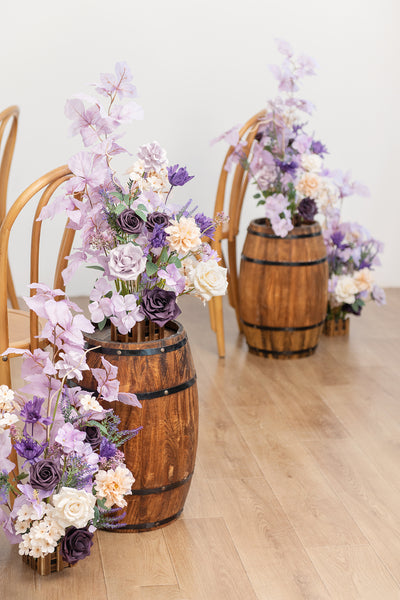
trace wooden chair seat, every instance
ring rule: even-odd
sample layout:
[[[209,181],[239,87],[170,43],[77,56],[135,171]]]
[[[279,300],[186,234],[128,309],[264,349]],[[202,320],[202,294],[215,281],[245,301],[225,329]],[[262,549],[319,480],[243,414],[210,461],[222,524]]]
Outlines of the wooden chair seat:
[[[30,348],[31,344],[30,329],[30,313],[27,311],[12,309],[8,309],[8,317],[9,339],[10,339],[9,346],[13,348],[21,349]],[[41,318],[39,320],[39,330],[45,325],[45,319]],[[39,344],[40,347],[43,344]]]

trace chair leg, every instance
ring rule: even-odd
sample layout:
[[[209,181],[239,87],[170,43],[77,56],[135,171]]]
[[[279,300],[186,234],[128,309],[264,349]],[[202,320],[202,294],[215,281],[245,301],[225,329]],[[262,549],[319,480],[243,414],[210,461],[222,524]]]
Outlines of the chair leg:
[[[212,297],[208,303],[209,313],[210,323],[211,327],[214,332],[216,331],[215,318],[215,314],[214,297]]]
[[[18,300],[16,294],[12,276],[10,266],[8,262],[7,264],[7,290],[8,296],[11,302],[12,308],[17,310],[20,308]]]
[[[236,238],[232,241],[228,241],[228,256],[229,262],[230,284],[231,291],[233,299],[233,305],[235,309],[238,326],[240,332],[243,332],[243,328],[241,322],[239,314],[239,302],[238,279],[237,269],[236,246]]]
[[[223,300],[222,296],[217,296],[213,298],[214,303],[215,319],[215,328],[217,340],[218,353],[220,358],[224,358],[225,354],[224,326],[223,315]]]

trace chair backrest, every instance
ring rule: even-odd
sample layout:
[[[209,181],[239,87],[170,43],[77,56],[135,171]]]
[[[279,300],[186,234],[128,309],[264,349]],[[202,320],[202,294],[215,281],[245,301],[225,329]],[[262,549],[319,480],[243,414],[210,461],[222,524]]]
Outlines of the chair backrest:
[[[46,174],[33,183],[18,197],[5,216],[0,226],[0,354],[9,346],[9,338],[7,312],[7,270],[9,237],[13,226],[18,216],[26,205],[36,197],[37,204],[31,232],[30,273],[30,283],[37,283],[39,276],[39,251],[42,222],[37,220],[43,207],[46,206],[59,186],[69,179],[73,175],[67,166],[62,166]],[[54,288],[65,289],[61,273],[67,264],[65,257],[70,254],[75,232],[72,228],[65,227],[63,236],[60,244],[54,278]],[[30,319],[30,331],[31,349],[38,348],[37,336],[39,332],[39,323],[38,318],[31,310]],[[31,289],[30,296],[34,295],[35,291]]]
[[[0,224],[2,221],[6,213],[6,208],[7,192],[10,169],[14,150],[18,126],[19,108],[16,106],[11,106],[0,112],[0,199]]]
[[[240,216],[244,198],[248,183],[248,173],[239,161],[236,167],[233,175],[232,184],[229,192],[227,188],[228,176],[228,171],[224,168],[234,149],[232,145],[227,152],[222,167],[218,185],[214,210],[214,218],[219,213],[223,211],[229,216],[229,221],[228,228],[222,231],[217,229],[216,236],[216,240],[227,238],[232,241],[238,233],[239,229]],[[249,119],[239,131],[240,140],[246,136],[246,146],[243,147],[243,154],[248,158],[256,135],[266,111],[262,110]]]
[[[6,214],[7,206],[7,193],[9,177],[12,159],[14,151],[18,125],[19,109],[17,106],[11,106],[0,112],[0,224]],[[7,291],[13,308],[18,310],[19,304],[15,291],[13,279],[9,265],[8,266]]]

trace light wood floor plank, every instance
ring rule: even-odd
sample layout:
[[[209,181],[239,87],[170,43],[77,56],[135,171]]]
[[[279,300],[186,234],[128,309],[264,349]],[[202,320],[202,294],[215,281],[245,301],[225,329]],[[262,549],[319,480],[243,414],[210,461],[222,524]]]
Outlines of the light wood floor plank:
[[[312,560],[330,592],[331,596],[337,600],[377,600],[381,599],[388,600],[399,600],[399,589],[388,571],[372,549],[368,547],[354,547],[342,546],[340,547],[332,547],[314,548],[308,551]]]
[[[182,519],[163,530],[174,563],[179,585],[188,600],[208,600],[212,599],[225,600],[256,600],[256,596],[225,523],[223,519]]]

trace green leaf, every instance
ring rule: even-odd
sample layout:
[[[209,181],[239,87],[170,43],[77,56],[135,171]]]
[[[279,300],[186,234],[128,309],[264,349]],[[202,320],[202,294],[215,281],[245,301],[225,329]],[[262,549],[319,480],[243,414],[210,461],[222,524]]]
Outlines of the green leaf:
[[[161,253],[157,262],[160,265],[167,262],[168,260],[168,251],[167,247],[163,247],[163,249]]]
[[[101,322],[97,324],[99,330],[103,330],[107,323],[108,319],[105,317]]]
[[[104,272],[104,268],[98,265],[89,265],[85,267],[89,269],[99,270],[103,272]]]
[[[99,429],[103,434],[107,436],[108,435],[108,431],[106,427],[101,423],[97,421],[93,420],[87,422],[87,425],[91,426],[95,426],[99,428]]]
[[[122,201],[124,200],[124,194],[121,194],[123,193],[116,191],[114,191],[110,193],[110,195]]]
[[[267,202],[263,199],[258,201],[256,206],[265,205],[266,203]]]
[[[175,255],[171,255],[168,260],[169,263],[172,263],[176,265],[178,267],[176,268],[181,268],[182,264],[179,258]]]
[[[158,265],[155,264],[149,259],[146,264],[146,272],[149,277],[153,276],[156,273],[158,269]]]
[[[127,205],[122,203],[119,203],[114,209],[114,214],[119,215],[125,210],[127,209]]]
[[[137,208],[135,211],[136,215],[140,217],[143,221],[146,221],[147,217],[147,212],[142,211]]]
[[[19,474],[16,478],[17,481],[20,481],[29,476],[28,475],[28,474],[23,472]]]
[[[261,194],[259,193],[255,194],[253,197],[256,199],[261,198]]]

